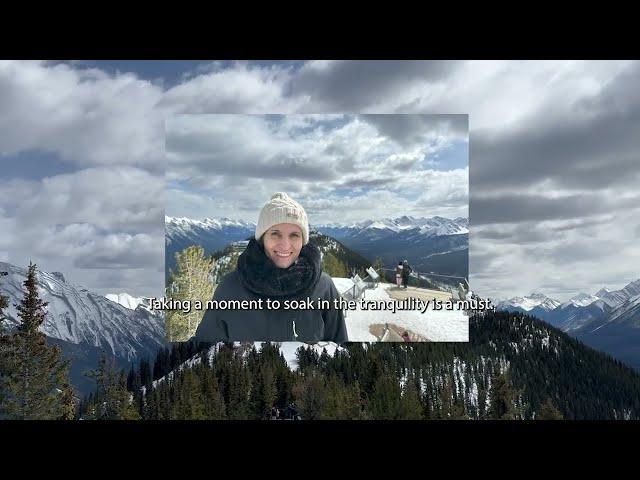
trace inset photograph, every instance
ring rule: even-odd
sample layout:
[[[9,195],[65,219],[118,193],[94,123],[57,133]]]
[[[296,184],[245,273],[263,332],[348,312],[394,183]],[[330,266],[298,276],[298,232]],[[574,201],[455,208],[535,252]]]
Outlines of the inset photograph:
[[[194,340],[204,342],[234,341],[363,342],[468,342],[468,312],[460,301],[474,297],[468,285],[468,231],[469,152],[468,115],[219,115],[177,115],[166,119],[166,302],[174,307],[165,311],[167,339],[172,342]]]

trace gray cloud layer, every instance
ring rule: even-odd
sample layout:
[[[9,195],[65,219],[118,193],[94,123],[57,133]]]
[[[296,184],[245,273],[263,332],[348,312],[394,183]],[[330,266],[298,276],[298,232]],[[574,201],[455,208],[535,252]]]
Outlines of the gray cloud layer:
[[[340,222],[356,222],[388,215],[397,216],[400,212],[422,216],[428,215],[468,216],[468,168],[447,167],[446,149],[456,142],[467,142],[466,115],[451,116],[389,115],[296,115],[284,116],[232,115],[178,115],[167,120],[167,176],[171,187],[167,201],[167,212],[173,216],[204,217],[239,216],[252,221],[275,190],[285,190],[304,205],[315,205],[311,223]],[[431,170],[427,160],[438,155],[438,171]],[[389,200],[383,204],[375,199],[383,196]],[[331,199],[321,204],[317,199]],[[346,209],[347,204],[360,207]],[[407,134],[398,139],[401,131]]]
[[[305,63],[301,68],[258,65],[242,62],[223,68],[202,69],[167,91],[131,75],[109,75],[96,69],[79,72],[68,66],[25,62],[0,62],[0,158],[35,149],[57,154],[61,162],[75,166],[79,171],[34,182],[28,180],[0,179],[0,256],[23,264],[33,254],[29,218],[42,222],[56,235],[61,235],[65,226],[86,224],[105,255],[75,262],[89,267],[128,262],[144,267],[124,270],[84,268],[73,271],[86,283],[106,290],[119,285],[136,293],[157,293],[162,284],[159,249],[149,240],[160,228],[154,221],[162,207],[153,184],[161,182],[163,167],[163,118],[176,113],[297,113],[302,112],[401,113],[444,113],[469,114],[470,144],[470,282],[481,294],[504,297],[538,290],[561,297],[580,290],[594,292],[604,285],[615,289],[639,277],[636,258],[640,258],[640,213],[637,186],[640,182],[640,62],[616,61],[324,62]],[[317,175],[341,181],[345,186],[385,185],[384,176],[372,171],[369,179],[357,176],[358,164],[335,160],[334,168],[317,169],[313,162],[299,162],[301,158],[282,157],[281,163],[299,171],[301,177]],[[384,116],[369,124],[406,146],[415,141],[412,126],[386,125]],[[253,200],[242,191],[261,188],[257,178],[237,181],[233,191],[249,207]],[[71,261],[41,247],[41,260],[61,270]],[[327,158],[339,158],[345,147],[336,141],[323,152]],[[128,241],[140,252],[140,260],[127,259],[121,252]],[[240,161],[227,169],[238,178],[250,168]],[[396,165],[412,166],[411,158],[397,158]],[[116,165],[126,168],[112,172],[93,170]],[[206,144],[193,157],[206,159]],[[201,198],[184,196],[181,201],[198,203]],[[33,198],[20,194],[32,191]]]

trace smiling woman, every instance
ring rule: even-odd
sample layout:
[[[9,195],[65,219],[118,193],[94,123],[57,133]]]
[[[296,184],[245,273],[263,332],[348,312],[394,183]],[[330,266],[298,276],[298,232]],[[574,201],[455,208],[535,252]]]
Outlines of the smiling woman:
[[[226,300],[270,300],[274,302],[262,302],[263,308],[241,309],[211,309],[207,310],[196,332],[195,339],[202,342],[233,341],[297,341],[308,342],[329,341],[340,343],[348,341],[343,311],[334,307],[334,300],[340,297],[330,276],[322,271],[320,250],[314,245],[309,243],[309,225],[306,213],[302,206],[283,192],[277,192],[262,208],[253,238],[238,259],[237,269],[225,276],[215,291],[213,300],[219,302]],[[286,308],[292,303],[283,300],[312,301],[315,305],[330,308],[302,309]]]

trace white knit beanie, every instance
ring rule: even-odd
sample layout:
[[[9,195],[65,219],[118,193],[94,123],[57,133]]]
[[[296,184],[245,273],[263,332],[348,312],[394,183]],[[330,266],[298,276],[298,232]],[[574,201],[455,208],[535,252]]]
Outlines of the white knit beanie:
[[[255,237],[257,241],[272,226],[282,223],[286,223],[298,225],[301,228],[303,236],[303,245],[307,244],[309,240],[309,225],[307,216],[305,211],[301,205],[292,199],[284,192],[277,192],[272,196],[270,201],[265,204],[261,210],[255,232]]]

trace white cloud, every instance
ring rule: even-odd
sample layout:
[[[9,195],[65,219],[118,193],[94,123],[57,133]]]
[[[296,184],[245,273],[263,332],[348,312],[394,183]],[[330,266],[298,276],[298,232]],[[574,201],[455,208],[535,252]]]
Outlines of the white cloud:
[[[21,61],[1,61],[0,69],[0,154],[9,155],[22,151],[33,150],[55,152],[65,161],[84,167],[95,165],[135,165],[161,170],[163,129],[162,118],[153,106],[163,97],[161,89],[130,74],[111,76],[97,69],[75,69],[65,64],[50,65],[43,62]]]
[[[64,225],[72,223],[90,223],[104,230],[121,230],[132,232],[158,230],[163,228],[163,219],[164,179],[162,175],[152,174],[138,168],[121,166],[113,168],[99,167],[80,170],[71,174],[62,174],[36,181],[13,180],[0,184],[0,198],[21,231],[28,231],[48,225]]]
[[[288,68],[283,68],[276,66],[263,67],[251,66],[243,62],[239,62],[227,69],[215,68],[213,72],[198,75],[181,84],[170,89],[165,94],[158,107],[177,113],[269,113],[290,112],[297,109],[306,100],[286,98],[286,92],[292,71]]]

